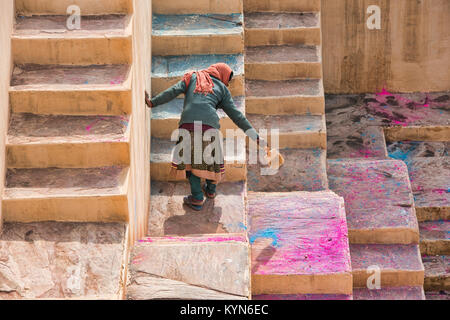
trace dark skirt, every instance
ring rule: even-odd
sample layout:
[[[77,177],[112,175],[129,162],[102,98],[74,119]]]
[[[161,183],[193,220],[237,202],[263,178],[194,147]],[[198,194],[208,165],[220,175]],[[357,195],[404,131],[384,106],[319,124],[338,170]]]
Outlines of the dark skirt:
[[[186,171],[190,171],[194,175],[198,177],[213,181],[214,185],[218,183],[223,179],[225,172],[223,149],[222,143],[212,144],[216,141],[214,136],[210,141],[203,141],[204,132],[202,133],[201,158],[201,163],[194,163],[195,156],[194,133],[195,132],[189,131],[190,141],[191,146],[190,151],[190,163],[185,163],[182,161],[183,155],[183,150],[179,150],[179,156],[176,155],[175,150],[183,140],[183,136],[180,135],[174,149],[172,156],[171,173],[170,172],[171,178],[176,180],[187,179]],[[210,145],[206,155],[211,157],[209,161],[205,161],[204,155],[205,153],[205,149]],[[216,130],[215,128],[210,130]]]

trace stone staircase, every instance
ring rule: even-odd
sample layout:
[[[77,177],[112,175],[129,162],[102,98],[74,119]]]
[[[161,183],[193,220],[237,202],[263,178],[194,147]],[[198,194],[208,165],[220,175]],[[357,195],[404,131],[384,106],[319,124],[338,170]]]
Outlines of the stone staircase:
[[[123,298],[128,254],[128,243],[141,236],[142,228],[139,224],[145,214],[137,204],[135,190],[139,188],[144,198],[147,187],[138,186],[135,172],[146,166],[134,154],[137,140],[131,138],[145,126],[143,99],[134,100],[134,94],[143,95],[143,88],[138,90],[134,83],[139,80],[132,48],[136,40],[134,10],[142,4],[127,0],[105,1],[76,1],[81,10],[81,29],[69,30],[66,23],[68,16],[65,11],[75,1],[40,1],[18,0],[16,4],[16,22],[12,37],[12,53],[14,68],[10,86],[10,116],[6,147],[6,183],[2,199],[4,229],[0,239],[0,280],[0,298],[29,299],[45,298],[68,299],[118,299]]]
[[[248,165],[248,186],[251,191],[260,192],[283,191],[320,191],[328,188],[326,173],[326,144],[325,103],[322,78],[320,10],[320,1],[245,1],[245,43],[246,109],[250,122],[258,129],[279,129],[279,146],[287,164],[274,176],[260,176],[260,165]]]
[[[247,299],[251,298],[250,277],[250,248],[247,235],[246,200],[246,162],[245,147],[239,152],[225,155],[227,181],[220,185],[216,199],[207,200],[201,214],[183,205],[183,197],[191,193],[187,181],[169,181],[171,154],[174,143],[170,139],[173,131],[177,129],[184,99],[177,99],[152,110],[151,191],[151,210],[148,223],[148,237],[142,240],[133,248],[130,262],[127,298],[140,300],[157,299]],[[152,95],[154,96],[179,81],[186,72],[203,69],[214,63],[226,62],[234,69],[235,76],[230,84],[230,90],[238,107],[245,113],[244,84],[244,37],[242,0],[228,1],[226,6],[222,2],[200,1],[159,1],[153,1],[152,62]],[[220,114],[222,131],[236,127],[224,113]]]
[[[419,224],[420,238],[420,249],[425,269],[425,278],[424,287],[427,299],[449,300],[450,282],[450,265],[449,256],[450,252],[449,237],[450,226],[449,221],[449,207],[450,199],[448,189],[448,182],[450,178],[450,170],[448,152],[449,141],[398,141],[390,144],[388,150],[391,157],[402,159],[408,166]]]

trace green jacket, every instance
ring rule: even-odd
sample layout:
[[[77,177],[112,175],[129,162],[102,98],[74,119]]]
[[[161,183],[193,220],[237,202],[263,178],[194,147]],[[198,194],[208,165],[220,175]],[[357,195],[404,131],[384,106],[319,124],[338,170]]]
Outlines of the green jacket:
[[[216,129],[220,129],[219,118],[217,114],[217,109],[221,108],[231,119],[237,126],[249,135],[252,139],[256,140],[258,135],[253,127],[244,115],[237,108],[233,100],[229,89],[217,78],[211,77],[214,83],[213,94],[206,95],[194,92],[196,85],[196,75],[194,72],[189,85],[186,91],[186,84],[182,80],[173,86],[151,99],[154,106],[162,105],[174,99],[181,94],[185,93],[184,105],[179,124],[192,123],[199,121]]]

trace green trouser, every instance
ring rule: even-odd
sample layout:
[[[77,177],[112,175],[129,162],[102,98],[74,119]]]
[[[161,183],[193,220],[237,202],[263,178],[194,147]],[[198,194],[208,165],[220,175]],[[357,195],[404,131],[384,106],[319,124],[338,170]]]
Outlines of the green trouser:
[[[194,199],[202,201],[204,200],[204,197],[201,185],[201,179],[190,172],[188,170],[187,174],[190,184],[191,189],[191,193]],[[207,186],[206,184],[206,189],[208,193],[215,193],[216,191],[216,185],[210,180],[206,180]]]

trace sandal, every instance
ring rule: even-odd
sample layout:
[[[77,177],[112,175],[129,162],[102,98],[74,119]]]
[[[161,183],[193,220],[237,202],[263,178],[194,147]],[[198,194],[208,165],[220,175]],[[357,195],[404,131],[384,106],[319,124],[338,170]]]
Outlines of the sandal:
[[[204,185],[203,185],[202,189],[207,198],[212,199],[214,199],[216,197],[216,193],[209,193],[207,190],[206,184]]]
[[[185,204],[194,210],[199,211],[201,211],[202,210],[204,201],[195,199],[191,196],[186,196],[188,197],[184,197],[183,202]]]

